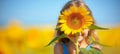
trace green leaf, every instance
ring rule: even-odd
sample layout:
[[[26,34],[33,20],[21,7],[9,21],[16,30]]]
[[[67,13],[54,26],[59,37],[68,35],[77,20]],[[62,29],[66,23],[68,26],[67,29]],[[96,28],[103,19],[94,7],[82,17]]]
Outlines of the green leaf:
[[[97,29],[104,30],[108,30],[108,28],[106,28],[100,27],[96,25],[92,25],[88,28],[93,29]]]
[[[90,52],[92,51],[85,49],[87,48],[80,48],[81,53],[84,54],[93,54],[93,52]]]
[[[104,54],[102,52],[94,48],[91,48],[89,51],[93,52],[93,54]]]
[[[50,45],[57,40],[63,38],[65,38],[65,34],[61,34],[63,35],[57,36],[49,42],[46,46],[49,46]]]
[[[80,48],[80,50],[82,53],[83,54],[102,54],[102,52],[94,48],[92,48],[89,50],[88,50],[85,48]]]
[[[88,51],[84,48],[80,48],[80,50],[82,53],[83,54],[88,54]]]

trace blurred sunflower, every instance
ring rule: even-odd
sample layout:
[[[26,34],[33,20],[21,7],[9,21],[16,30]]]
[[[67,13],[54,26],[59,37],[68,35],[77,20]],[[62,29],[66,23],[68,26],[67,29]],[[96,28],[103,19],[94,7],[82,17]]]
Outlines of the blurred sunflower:
[[[71,6],[70,8],[65,10],[60,14],[59,18],[60,18],[58,22],[59,23],[61,24],[57,27],[60,27],[61,31],[65,31],[63,32],[68,35],[71,34],[75,34],[79,32],[81,32],[85,29],[89,27],[93,22],[92,23],[93,19],[91,15],[90,14],[90,13],[85,7],[81,6],[77,7],[78,6]]]
[[[40,38],[42,34],[41,35],[41,30],[37,28],[29,28],[27,31],[25,40],[26,44],[29,48],[37,48],[42,46],[41,43]]]
[[[7,36],[12,39],[17,40],[21,38],[23,33],[23,30],[21,25],[20,22],[14,19],[13,19],[7,27],[6,30]]]
[[[53,30],[50,28],[43,27],[45,28],[39,27],[41,28],[37,27],[31,27],[33,28],[29,28],[26,33],[26,38],[25,39],[26,45],[30,48],[37,49],[37,48],[41,49],[42,48],[46,45],[47,45],[48,42],[52,39],[54,34],[54,30]]]

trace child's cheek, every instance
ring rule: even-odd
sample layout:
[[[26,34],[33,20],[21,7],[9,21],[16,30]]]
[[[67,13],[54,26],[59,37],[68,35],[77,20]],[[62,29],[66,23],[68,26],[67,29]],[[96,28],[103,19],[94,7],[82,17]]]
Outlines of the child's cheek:
[[[87,37],[88,35],[88,33],[89,29],[85,29],[84,32],[83,36]]]

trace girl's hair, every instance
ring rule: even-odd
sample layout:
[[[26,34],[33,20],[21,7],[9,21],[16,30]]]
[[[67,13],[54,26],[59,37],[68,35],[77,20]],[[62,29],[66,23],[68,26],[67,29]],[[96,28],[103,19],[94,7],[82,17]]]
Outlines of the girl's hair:
[[[60,12],[62,14],[63,11],[67,9],[71,6],[73,5],[80,6],[84,6],[89,12],[90,10],[90,15],[94,18],[93,16],[92,16],[92,12],[91,11],[85,3],[81,0],[74,0],[67,2]],[[89,44],[88,37],[89,36],[93,35],[94,37],[94,30],[92,29],[90,29],[88,33],[88,35],[85,39],[88,44]],[[59,42],[68,43],[70,40],[67,38],[61,38],[59,41]],[[56,30],[56,35],[58,36],[62,34],[63,32],[64,34],[64,32]],[[61,24],[57,23],[56,27]],[[95,24],[95,22],[92,23]],[[97,39],[97,37],[94,38]],[[59,16],[58,19],[59,21]],[[93,20],[96,21],[94,19]]]

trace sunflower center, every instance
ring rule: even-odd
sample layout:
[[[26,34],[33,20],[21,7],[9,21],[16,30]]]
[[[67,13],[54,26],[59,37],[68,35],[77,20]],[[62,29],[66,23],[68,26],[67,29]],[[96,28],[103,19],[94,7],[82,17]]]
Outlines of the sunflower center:
[[[77,18],[74,18],[73,21],[74,24],[78,24],[79,22]]]
[[[78,13],[73,13],[67,17],[70,17],[67,19],[67,23],[68,27],[70,27],[72,29],[79,29],[81,27],[82,23],[82,19],[83,17]]]

